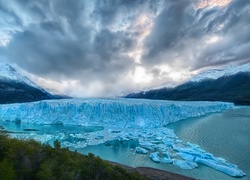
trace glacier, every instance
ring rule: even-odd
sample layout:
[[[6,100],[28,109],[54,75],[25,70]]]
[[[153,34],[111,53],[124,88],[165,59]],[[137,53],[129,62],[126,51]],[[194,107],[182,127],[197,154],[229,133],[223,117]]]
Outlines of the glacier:
[[[128,128],[132,127],[149,128],[161,127],[173,122],[193,117],[197,117],[209,113],[219,112],[226,109],[233,108],[234,104],[221,102],[186,102],[154,100],[116,99],[64,99],[62,100],[47,100],[38,102],[0,105],[0,120],[19,121],[24,123],[45,124],[64,124],[88,126],[97,125],[108,126],[112,125],[116,127],[124,127]]]
[[[83,148],[88,146],[101,144],[116,140],[122,142],[132,140],[138,141],[138,145],[133,152],[143,156],[147,156],[154,162],[174,165],[180,168],[188,170],[198,168],[199,164],[205,165],[234,177],[240,177],[246,174],[235,165],[229,163],[222,158],[216,157],[202,149],[197,145],[188,142],[184,142],[175,135],[174,131],[165,127],[167,124],[192,117],[198,117],[209,113],[213,113],[232,108],[234,108],[234,104],[221,102],[184,102],[172,101],[132,99],[65,99],[63,100],[47,100],[38,102],[0,105],[0,121],[14,122],[18,124],[28,123],[42,125],[61,125],[66,127],[68,125],[75,125],[83,127],[98,126],[98,130],[94,131],[57,131],[53,133],[41,133],[36,131],[29,133],[11,133],[10,136],[14,138],[25,139],[34,139],[43,143],[51,143],[56,139],[60,141],[63,147]]]

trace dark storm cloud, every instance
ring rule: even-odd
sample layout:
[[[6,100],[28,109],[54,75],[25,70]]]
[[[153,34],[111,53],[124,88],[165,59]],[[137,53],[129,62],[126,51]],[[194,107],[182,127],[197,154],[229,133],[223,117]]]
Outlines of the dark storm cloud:
[[[191,0],[183,1],[178,0],[176,1],[170,1],[167,3],[165,8],[158,17],[152,30],[152,31],[145,41],[145,47],[148,52],[147,53],[144,58],[146,59],[144,59],[147,63],[154,64],[155,62],[155,57],[156,57],[165,50],[173,48],[185,35],[188,29],[193,22],[194,18],[191,11],[194,11],[190,8],[192,4]],[[159,61],[161,61],[160,58]]]
[[[153,64],[170,63],[175,62],[178,56],[183,62],[182,64],[188,65],[193,69],[198,69],[206,66],[221,65],[226,64],[229,62],[241,63],[241,61],[250,61],[250,54],[247,50],[250,46],[250,24],[250,1],[246,0],[239,1],[235,0],[231,2],[228,6],[224,7],[214,6],[216,7],[199,9],[195,12],[192,1],[169,1],[165,8],[157,18],[152,31],[145,41],[144,46],[147,51],[143,58],[143,63],[148,64]],[[217,42],[204,45],[205,41],[205,38],[215,36],[221,37]],[[194,54],[189,57],[188,59],[189,54]],[[168,54],[174,54],[171,56]]]
[[[0,26],[1,24],[0,28],[5,27],[5,29],[7,25],[7,27],[20,26],[22,23],[18,17],[12,10],[7,8],[3,6],[0,6],[0,15],[1,17]],[[2,3],[1,0],[0,3]]]
[[[153,76],[155,81],[162,81],[161,76],[168,78],[166,72],[159,68],[162,64],[171,67],[172,72],[182,69],[194,70],[209,66],[225,65],[229,62],[237,64],[249,62],[250,52],[250,0],[234,0],[225,7],[218,6],[195,9],[199,0],[170,0],[166,1],[154,0],[97,0],[93,1],[67,0],[14,0],[10,1],[0,0],[0,54],[1,58],[16,64],[26,71],[39,76],[60,81],[66,79],[80,81],[81,85],[89,84],[93,81],[102,82],[103,86],[110,83],[109,90],[128,75],[132,81],[138,65],[147,73]],[[142,52],[141,63],[137,65],[133,59],[138,53]]]
[[[81,66],[78,65],[85,65],[82,67],[86,67],[90,62],[86,61],[85,57],[88,50],[88,47],[77,40],[68,39],[62,29],[55,23],[49,22],[51,23],[42,23],[38,25],[33,25],[28,29],[23,32],[15,34],[14,38],[15,40],[11,41],[8,46],[8,52],[7,52],[9,59],[29,71],[40,75],[44,74],[58,73],[67,75],[70,71],[71,68],[75,68],[76,72]],[[86,36],[89,31],[86,30]]]
[[[106,26],[114,23],[114,21],[118,19],[122,19],[125,15],[129,15],[130,21],[135,18],[134,14],[138,13],[142,8],[146,6],[149,11],[154,11],[152,12],[156,13],[159,7],[159,0],[147,0],[149,1],[141,0],[96,0],[95,3],[95,9],[92,14],[92,17],[101,21],[102,26]],[[144,12],[139,12],[142,13]]]
[[[104,80],[117,76],[118,71],[122,72],[130,66],[129,58],[122,55],[133,48],[133,34],[123,31],[113,32],[108,29],[104,29],[96,30],[91,24],[91,16],[86,12],[90,10],[87,2],[75,0],[39,1],[30,1],[17,1],[13,4],[17,7],[26,9],[25,13],[19,11],[20,17],[25,16],[31,18],[30,23],[26,24],[22,31],[15,33],[7,47],[6,53],[10,61],[15,63],[29,72],[46,77],[63,78],[74,78],[86,82],[98,77]],[[121,6],[131,7],[129,2],[120,1]],[[110,18],[103,12],[104,14],[99,16]],[[18,21],[23,22],[21,18]],[[102,13],[100,10],[98,13]],[[100,19],[94,19],[97,21]]]
[[[204,49],[202,53],[198,56],[198,60],[194,68],[198,68],[206,66],[227,64],[229,62],[233,62],[237,64],[248,62],[250,62],[250,50],[246,50],[250,48],[250,23],[249,25],[250,17],[250,1],[244,0],[240,1],[234,1],[226,8],[222,11],[211,14],[210,22],[209,26],[211,27],[209,33],[213,33],[217,34],[222,37],[218,42],[208,46]],[[222,30],[217,30],[219,25],[223,25]]]

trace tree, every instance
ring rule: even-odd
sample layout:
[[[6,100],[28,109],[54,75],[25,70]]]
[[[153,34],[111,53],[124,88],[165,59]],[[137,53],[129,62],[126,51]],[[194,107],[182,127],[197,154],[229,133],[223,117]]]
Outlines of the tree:
[[[60,149],[61,147],[61,143],[57,140],[55,140],[54,143],[54,148],[56,149]]]

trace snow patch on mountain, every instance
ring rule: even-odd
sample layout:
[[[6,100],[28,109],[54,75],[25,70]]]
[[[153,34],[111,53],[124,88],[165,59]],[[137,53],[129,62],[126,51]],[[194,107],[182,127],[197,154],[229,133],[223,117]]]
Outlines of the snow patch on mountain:
[[[33,87],[38,89],[44,92],[47,92],[29,79],[27,77],[23,76],[16,71],[13,67],[8,64],[0,64],[0,80],[9,81],[13,81],[21,83],[26,84]]]
[[[217,79],[221,77],[224,77],[234,75],[241,72],[248,73],[250,73],[250,63],[248,63],[243,65],[237,66],[235,66],[229,65],[224,68],[220,69],[214,69],[206,71],[195,76],[191,78],[188,82],[199,82],[208,79],[213,79],[213,80]]]

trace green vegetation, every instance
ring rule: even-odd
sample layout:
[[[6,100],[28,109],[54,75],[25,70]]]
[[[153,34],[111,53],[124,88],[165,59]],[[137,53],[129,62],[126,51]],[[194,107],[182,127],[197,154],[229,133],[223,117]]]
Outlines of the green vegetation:
[[[23,180],[36,179],[63,179],[67,180],[80,179],[116,179],[146,179],[137,173],[131,173],[127,172],[123,169],[121,167],[112,165],[106,161],[94,156],[93,154],[89,154],[88,156],[80,154],[76,152],[72,152],[65,148],[60,148],[60,141],[55,141],[54,144],[55,148],[53,148],[47,144],[42,144],[33,140],[23,141],[24,140],[13,139],[9,138],[4,129],[0,126],[0,179],[2,180],[19,179]]]

